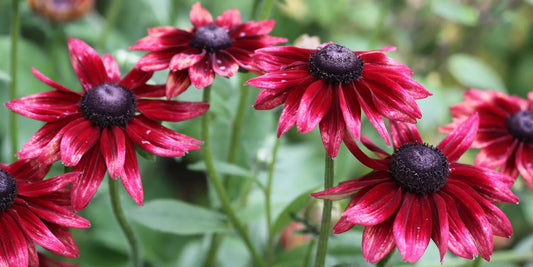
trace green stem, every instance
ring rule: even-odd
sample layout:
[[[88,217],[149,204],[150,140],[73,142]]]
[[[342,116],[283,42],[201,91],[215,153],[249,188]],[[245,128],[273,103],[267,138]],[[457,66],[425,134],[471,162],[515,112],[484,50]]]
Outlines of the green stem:
[[[265,20],[269,18],[273,8],[275,0],[266,0],[263,7],[263,11],[260,18],[261,20]]]
[[[104,49],[106,44],[107,38],[110,31],[114,25],[117,20],[122,4],[122,0],[112,0],[106,14],[106,18],[104,26],[99,38],[98,42],[98,46],[100,49]]]
[[[131,259],[132,261],[132,266],[137,267],[143,266],[142,261],[142,256],[140,247],[139,242],[135,233],[133,229],[126,219],[123,209],[121,205],[119,192],[118,189],[118,185],[119,181],[115,179],[111,179],[108,175],[110,197],[113,213],[118,223],[126,238],[130,248]]]
[[[18,54],[17,49],[19,33],[20,26],[19,5],[19,0],[12,0],[12,19],[11,42],[11,55],[10,59],[11,65],[11,74],[10,95],[10,99],[15,99],[17,96],[17,64],[18,60],[17,56]],[[11,146],[11,150],[13,157],[18,150],[18,127],[17,116],[15,112],[10,112]]]
[[[311,266],[311,260],[312,254],[316,241],[315,239],[311,239],[308,245],[308,247],[306,251],[305,256],[302,263],[302,267],[307,267]]]
[[[212,152],[210,147],[209,128],[209,111],[202,116],[202,138],[204,142],[203,148],[204,154],[204,158],[207,170],[207,177],[213,186],[220,200],[223,209],[232,224],[248,249],[253,259],[258,266],[263,266],[263,262],[257,253],[246,230],[237,217],[232,207],[228,196],[219,176],[215,169]],[[209,86],[203,89],[203,100],[209,103],[211,88]]]
[[[471,263],[471,267],[477,267],[481,266],[481,263],[482,257],[479,256],[475,258]]]
[[[268,240],[267,241],[267,266],[273,266],[274,258],[274,237],[272,217],[271,210],[271,194],[272,182],[274,174],[274,168],[276,161],[277,153],[280,142],[280,138],[276,138],[272,154],[272,158],[270,163],[268,176],[267,183],[264,190],[265,198],[265,207],[267,227]]]
[[[263,0],[254,0],[252,7],[252,18],[257,18],[258,16],[258,11],[260,7],[262,4]]]
[[[330,231],[331,214],[332,206],[332,200],[324,200],[321,225],[320,226],[319,241],[318,243],[315,264],[316,267],[323,267],[325,264],[326,255],[327,251],[327,247]],[[326,153],[325,160],[325,172],[324,189],[327,189],[333,187],[334,175],[334,161]]]

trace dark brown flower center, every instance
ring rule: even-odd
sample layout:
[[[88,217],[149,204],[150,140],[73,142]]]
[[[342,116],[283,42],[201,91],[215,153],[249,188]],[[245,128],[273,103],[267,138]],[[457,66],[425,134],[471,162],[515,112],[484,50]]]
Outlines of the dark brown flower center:
[[[515,138],[525,142],[533,144],[533,112],[524,110],[517,113],[509,117],[506,122],[507,128],[510,134]]]
[[[134,115],[137,109],[135,96],[130,90],[119,85],[106,83],[97,86],[91,89],[84,94],[80,102],[80,108],[84,117],[102,128],[114,126],[118,126],[125,128],[126,124]]]
[[[349,49],[343,46],[335,44],[329,44],[311,55],[309,62],[309,68],[311,75],[330,83],[347,83],[360,78],[363,71],[363,67],[364,63],[361,58]]]
[[[3,212],[7,210],[15,201],[18,192],[16,182],[14,178],[10,176],[6,171],[0,170],[0,212]]]
[[[449,166],[448,161],[444,154],[436,148],[425,144],[413,143],[409,143],[401,146],[394,152],[390,161],[389,169],[393,177],[399,185],[401,187],[409,192],[424,195],[438,190],[446,184],[449,174]]]
[[[200,27],[195,31],[190,43],[191,46],[198,49],[204,49],[208,51],[206,52],[212,53],[218,50],[224,49],[230,47],[233,43],[229,35],[228,30],[222,27],[219,27],[213,24]]]

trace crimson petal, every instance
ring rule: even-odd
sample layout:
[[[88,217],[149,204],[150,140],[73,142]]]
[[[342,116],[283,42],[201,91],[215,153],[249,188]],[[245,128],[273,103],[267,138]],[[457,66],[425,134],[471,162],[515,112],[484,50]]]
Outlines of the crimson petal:
[[[211,63],[208,57],[204,57],[201,61],[194,65],[189,68],[189,74],[191,82],[198,88],[200,89],[205,87],[211,85],[215,77],[215,74],[212,68]]]
[[[109,82],[108,76],[102,60],[95,50],[84,42],[78,39],[69,38],[68,45],[69,52],[72,66],[81,84],[84,91],[89,90],[98,85]]]
[[[330,109],[333,96],[333,89],[328,86],[325,82],[320,79],[308,86],[301,98],[297,116],[297,127],[299,132],[303,133],[307,133],[316,127]]]
[[[124,167],[126,150],[126,143],[124,131],[120,128],[116,126],[111,127],[102,129],[100,141],[100,148],[106,163],[106,164],[110,177],[115,178],[119,176],[122,172]]]
[[[137,107],[140,112],[145,116],[150,119],[158,121],[182,121],[190,119],[201,115],[209,109],[209,105],[205,102],[195,102],[175,101],[171,101],[148,99],[139,99],[137,102]]]
[[[0,266],[11,266],[24,267],[28,266],[28,246],[34,246],[33,243],[27,244],[26,239],[20,228],[18,223],[10,216],[5,213],[0,216],[0,223],[3,227],[0,227],[0,241],[3,248],[3,252],[0,261]],[[8,262],[1,262],[7,259]]]
[[[196,29],[197,28],[208,25],[213,23],[213,19],[210,13],[204,7],[203,9],[202,5],[198,2],[192,6],[190,13],[190,20]]]
[[[85,208],[96,192],[104,177],[106,170],[106,164],[104,159],[99,150],[95,146],[84,155],[76,166],[74,166],[73,171],[81,171],[83,172],[82,176],[78,180],[78,181],[72,184],[72,190],[71,194],[72,200],[72,206],[75,211],[78,211]]]
[[[383,222],[396,212],[401,202],[403,193],[401,187],[400,189],[394,181],[379,184],[375,186],[365,194],[361,196],[358,202],[352,207],[343,212],[343,216],[347,216],[349,221],[355,224],[366,226],[376,225]]]
[[[363,235],[362,243],[363,255],[366,260],[371,263],[375,263],[379,261],[391,253],[395,246],[393,231],[393,218],[391,217],[390,219],[380,224],[372,226],[368,226],[364,228]]]
[[[191,81],[189,77],[188,70],[184,70],[182,71],[173,71],[169,72],[167,79],[165,93],[166,91],[167,100],[178,96],[182,93],[191,85]]]
[[[100,128],[94,125],[89,120],[85,120],[76,125],[75,125],[65,132],[61,141],[60,147],[61,153],[61,159],[63,163],[67,166],[72,166],[77,165],[80,160],[85,153],[97,142],[100,137]]]
[[[120,178],[125,188],[128,193],[140,207],[143,205],[143,188],[138,166],[137,157],[136,157],[134,145],[128,140],[126,143],[126,162],[122,173]]]
[[[437,147],[447,158],[449,162],[453,162],[457,161],[462,154],[470,147],[475,138],[479,123],[479,117],[476,113],[468,119],[464,121],[455,128],[446,138],[441,141]]]

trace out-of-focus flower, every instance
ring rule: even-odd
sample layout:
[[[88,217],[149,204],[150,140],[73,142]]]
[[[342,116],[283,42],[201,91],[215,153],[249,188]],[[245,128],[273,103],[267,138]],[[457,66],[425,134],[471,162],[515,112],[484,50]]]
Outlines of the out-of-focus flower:
[[[167,98],[176,97],[187,89],[191,83],[198,88],[203,88],[213,83],[216,74],[225,77],[231,77],[238,71],[239,67],[253,71],[257,71],[252,63],[251,55],[257,49],[279,44],[287,41],[287,39],[267,35],[274,27],[274,20],[241,22],[241,16],[239,11],[235,9],[227,10],[214,20],[209,12],[199,2],[192,6],[190,13],[190,18],[193,28],[189,30],[180,29],[168,26],[148,29],[148,36],[137,41],[130,49],[149,51],[147,55],[141,58],[138,64],[143,71],[155,71],[169,68],[170,70],[167,80],[166,94]]]
[[[69,39],[68,45],[72,65],[83,89],[82,93],[73,91],[53,81],[33,68],[34,76],[56,90],[36,94],[13,100],[6,104],[13,111],[30,118],[47,122],[23,147],[17,154],[21,158],[37,158],[44,163],[48,164],[60,159],[67,166],[74,166],[72,170],[84,172],[72,185],[72,200],[74,209],[79,210],[85,207],[93,196],[103,179],[106,169],[113,180],[119,176],[127,191],[139,206],[143,204],[143,191],[134,144],[155,155],[169,157],[183,156],[186,152],[200,148],[201,141],[173,131],[161,125],[158,121],[183,121],[200,115],[208,109],[208,104],[204,102],[171,101],[146,98],[164,96],[165,85],[146,85],[153,73],[134,68],[122,79],[117,63],[113,57],[107,54],[100,58],[96,51],[84,42],[77,39]]]
[[[278,126],[278,138],[296,124],[299,133],[308,133],[319,125],[322,138],[327,153],[332,159],[337,155],[346,127],[358,141],[360,137],[361,119],[361,108],[382,137],[389,142],[389,135],[382,117],[416,124],[416,118],[421,118],[421,113],[415,100],[432,95],[411,77],[412,71],[408,67],[384,54],[395,49],[394,47],[386,47],[379,50],[355,51],[333,43],[327,43],[316,49],[306,49],[294,47],[274,47],[258,49],[253,57],[258,68],[269,73],[252,79],[246,83],[261,89],[254,104],[255,109],[271,109],[284,104]]]
[[[292,221],[287,227],[283,229],[280,238],[280,242],[284,250],[290,250],[294,248],[304,244],[308,242],[312,239],[312,235],[309,233],[304,233],[306,227],[304,223],[295,221]]]
[[[51,20],[55,22],[61,23],[74,20],[84,16],[92,10],[94,5],[94,0],[28,0],[27,2],[29,6],[34,12]]]
[[[357,159],[374,171],[359,178],[342,182],[337,186],[311,195],[315,197],[334,200],[352,197],[338,223],[334,227],[336,233],[342,233],[352,228],[355,224],[365,226],[362,243],[363,255],[369,262],[375,263],[390,253],[396,246],[405,261],[414,262],[421,258],[431,238],[438,247],[442,261],[447,250],[461,257],[472,259],[476,254],[489,261],[493,250],[493,236],[509,237],[512,233],[512,227],[507,217],[495,204],[508,202],[517,203],[518,199],[509,188],[514,181],[511,177],[487,168],[458,163],[458,158],[472,145],[479,123],[479,117],[474,115],[458,125],[437,147],[423,143],[415,125],[391,121],[391,129],[394,151],[392,155],[379,148],[366,137],[362,136],[362,142],[380,157],[379,159],[370,158],[362,152],[347,133],[344,140],[347,146]]]
[[[41,266],[34,242],[55,254],[66,257],[78,257],[78,249],[68,229],[69,227],[76,228],[86,228],[91,225],[88,221],[74,213],[71,206],[70,191],[66,186],[80,178],[81,172],[73,172],[60,175],[49,179],[43,180],[49,169],[50,165],[43,165],[35,159],[17,160],[9,165],[1,164],[0,169],[0,266]]]
[[[455,105],[450,108],[454,122],[439,129],[447,133],[473,113],[478,113],[480,118],[480,126],[472,146],[480,149],[475,158],[475,164],[494,169],[498,168],[503,173],[515,178],[520,174],[526,181],[529,186],[533,188],[533,93],[528,93],[528,100],[515,96],[510,96],[502,92],[472,89],[464,92],[464,102]]]

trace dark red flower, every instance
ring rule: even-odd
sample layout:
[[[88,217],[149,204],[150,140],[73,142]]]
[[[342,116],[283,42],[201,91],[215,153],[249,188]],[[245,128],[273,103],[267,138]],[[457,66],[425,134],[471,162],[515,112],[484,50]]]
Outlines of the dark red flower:
[[[365,155],[347,133],[344,139],[345,143],[354,156],[373,171],[359,178],[342,182],[337,186],[311,195],[318,198],[336,200],[352,197],[338,223],[334,227],[335,233],[342,233],[352,228],[355,224],[365,226],[362,243],[364,257],[373,264],[388,255],[396,246],[405,261],[414,262],[421,257],[432,238],[439,249],[441,261],[448,249],[458,256],[471,259],[477,254],[489,261],[493,248],[493,235],[507,237],[512,234],[512,228],[507,216],[494,204],[508,202],[517,203],[518,199],[509,188],[512,184],[513,178],[490,169],[456,162],[459,158],[471,145],[478,127],[479,118],[476,114],[462,123],[435,147],[422,142],[419,132],[414,125],[394,121],[390,122],[392,139],[395,152],[391,155],[377,147],[367,138],[363,136],[362,141],[369,149],[379,155],[381,159],[374,159]]]
[[[519,174],[525,179],[529,186],[533,188],[533,93],[528,93],[528,100],[515,96],[510,96],[502,92],[471,89],[464,92],[465,101],[449,108],[453,116],[453,122],[446,126],[439,128],[443,131],[448,132],[455,126],[472,114],[478,113],[480,118],[480,126],[472,146],[480,149],[475,160],[475,164],[493,169],[499,168],[499,171],[514,178]]]
[[[67,173],[49,179],[43,180],[51,165],[43,165],[35,159],[17,160],[10,165],[1,164],[0,169],[0,256],[0,266],[40,266],[38,257],[34,242],[58,255],[66,257],[78,257],[78,249],[68,229],[69,227],[76,228],[86,228],[90,226],[90,222],[75,214],[71,206],[70,189],[65,187],[79,178],[82,173],[76,172]]]
[[[328,154],[332,158],[336,156],[346,127],[358,141],[360,137],[361,119],[361,108],[380,135],[388,142],[389,138],[382,116],[389,119],[415,123],[417,118],[421,118],[421,113],[414,100],[432,95],[411,78],[412,71],[408,67],[397,61],[388,57],[383,53],[396,49],[392,47],[386,47],[380,50],[360,51],[352,51],[345,47],[327,42],[317,49],[306,49],[294,47],[271,47],[257,50],[254,59],[259,69],[269,73],[252,79],[246,83],[262,89],[253,105],[257,109],[271,109],[284,104],[278,127],[278,138],[296,124],[298,131],[302,133],[309,132],[319,125],[323,143]]]
[[[21,158],[37,158],[44,163],[48,164],[60,159],[67,166],[74,166],[74,171],[82,171],[83,175],[72,186],[72,198],[74,210],[80,210],[86,206],[98,188],[107,170],[112,178],[120,177],[127,191],[140,206],[143,202],[143,193],[134,144],[155,155],[169,157],[183,156],[186,152],[200,148],[200,141],[171,130],[161,125],[158,121],[183,121],[200,115],[208,109],[208,104],[204,102],[194,102],[172,101],[145,98],[164,96],[165,85],[146,85],[152,74],[135,68],[122,79],[115,59],[106,53],[101,59],[94,49],[79,39],[70,39],[68,43],[72,65],[83,89],[82,93],[73,91],[53,81],[33,68],[34,76],[56,90],[37,94],[10,101],[6,105],[13,111],[30,118],[46,122],[44,126],[29,140],[17,154]]]
[[[190,20],[193,26],[192,30],[184,30],[168,26],[164,27],[155,27],[148,30],[148,36],[137,41],[130,49],[149,51],[149,53],[140,59],[138,63],[143,71],[155,71],[169,68],[170,70],[167,81],[166,94],[167,98],[172,98],[179,95],[189,87],[191,83],[198,88],[203,88],[213,83],[216,74],[225,77],[233,76],[238,70],[239,66],[247,70],[256,71],[252,63],[251,54],[257,49],[282,43],[288,40],[283,38],[268,36],[275,24],[274,20],[241,22],[241,16],[239,11],[235,9],[227,10],[214,20],[209,12],[199,2],[192,6],[190,13]]]

